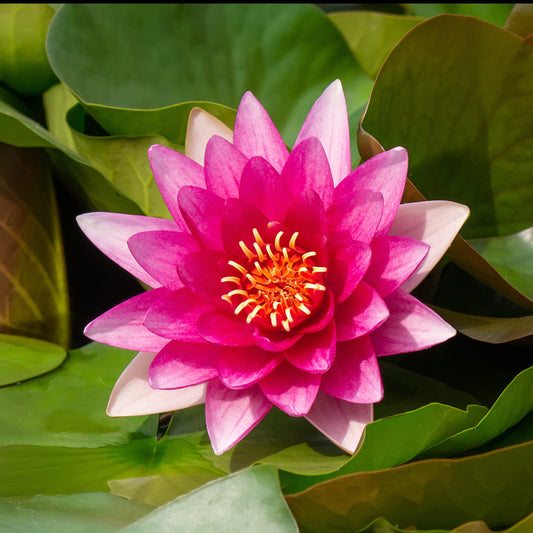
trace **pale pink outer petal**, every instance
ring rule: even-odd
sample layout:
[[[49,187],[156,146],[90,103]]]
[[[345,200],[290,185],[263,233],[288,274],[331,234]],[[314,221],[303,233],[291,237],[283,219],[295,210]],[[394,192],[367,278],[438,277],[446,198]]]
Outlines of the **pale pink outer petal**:
[[[174,221],[144,216],[101,212],[94,212],[80,215],[76,219],[81,229],[91,242],[113,261],[140,280],[151,287],[161,287],[160,283],[147,273],[136,261],[127,245],[128,239],[135,234],[141,232],[162,230],[175,231],[179,229]]]
[[[185,155],[200,165],[204,166],[204,156],[207,143],[212,136],[217,135],[231,142],[233,139],[233,131],[221,121],[209,113],[199,108],[193,108],[190,113],[187,128],[185,142]]]
[[[418,351],[443,342],[456,335],[456,330],[441,318],[438,314],[409,294],[399,289],[384,299],[391,314],[388,319],[375,331],[369,334],[377,356],[391,355]]]
[[[321,391],[320,391],[311,409],[305,418],[335,444],[348,453],[353,454],[356,450],[360,442],[366,425],[373,421],[373,404],[357,404],[351,403],[332,397]]]
[[[323,146],[329,161],[332,176],[335,185],[351,172],[351,161],[349,127],[346,104],[343,89],[340,80],[334,80],[326,89],[313,105],[304,123],[296,141],[295,147],[304,140],[313,137],[317,137]]]
[[[424,242],[430,245],[430,250],[415,272],[401,285],[401,289],[410,292],[423,280],[441,258],[449,247],[460,229],[468,217],[470,212],[468,206],[448,201],[426,201],[400,205],[395,219],[388,234],[413,238]]]
[[[217,361],[220,347],[206,343],[202,344],[188,343],[176,341],[170,341],[156,356],[150,365],[148,377],[150,387],[157,389],[174,389],[187,387],[209,381],[217,376]]]
[[[246,92],[242,98],[237,113],[234,129],[234,145],[244,154],[248,157],[261,156],[266,160],[280,173],[288,157],[289,153],[279,133],[264,108],[251,92]]]
[[[241,390],[230,390],[217,380],[213,380],[207,384],[206,403],[206,419],[207,431],[215,454],[220,455],[232,447],[243,438],[261,421],[273,405],[265,397],[257,385]]]
[[[109,416],[115,417],[145,415],[167,412],[186,408],[204,403],[206,386],[205,384],[191,386],[186,388],[171,390],[160,390],[152,389],[148,383],[148,371],[155,354],[146,352],[140,352],[127,367],[117,381],[112,391],[106,411]]]
[[[160,192],[164,201],[168,208],[171,215],[182,230],[186,230],[178,204],[178,193],[182,186],[190,185],[205,188],[204,168],[191,159],[176,151],[161,145],[153,145],[148,149],[148,154],[152,171]]]
[[[142,293],[119,304],[98,317],[86,326],[84,333],[87,337],[98,342],[127,349],[155,352],[159,351],[168,341],[148,330],[144,325],[144,319],[147,311],[155,302],[171,293],[165,288],[159,288]]]
[[[403,147],[396,147],[373,157],[356,168],[336,189],[335,198],[347,195],[353,195],[356,190],[370,190],[381,193],[384,199],[383,215],[377,230],[377,236],[387,235],[401,200],[405,184],[408,167],[408,153]]]

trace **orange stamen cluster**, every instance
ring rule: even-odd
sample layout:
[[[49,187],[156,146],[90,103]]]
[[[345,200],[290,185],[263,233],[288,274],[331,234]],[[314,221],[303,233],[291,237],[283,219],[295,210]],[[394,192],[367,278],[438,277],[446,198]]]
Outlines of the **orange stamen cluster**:
[[[239,245],[246,259],[242,264],[232,260],[228,261],[228,265],[235,269],[235,275],[223,277],[221,282],[233,284],[234,288],[221,297],[233,306],[235,315],[245,314],[247,323],[252,323],[276,331],[284,330],[288,332],[307,318],[320,303],[326,288],[323,281],[327,268],[322,266],[316,266],[312,258],[317,255],[315,251],[306,252],[295,244],[299,233],[294,232],[287,244],[283,231],[279,231],[271,243],[265,243],[258,231],[255,227],[252,233],[255,239],[250,249],[242,240]]]

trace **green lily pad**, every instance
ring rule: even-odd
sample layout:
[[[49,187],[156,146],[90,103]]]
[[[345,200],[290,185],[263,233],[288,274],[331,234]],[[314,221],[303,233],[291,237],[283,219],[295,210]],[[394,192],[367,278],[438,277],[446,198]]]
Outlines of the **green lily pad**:
[[[16,91],[25,95],[39,94],[53,84],[56,79],[49,65],[45,50],[45,39],[49,24],[55,11],[46,4],[0,4],[0,80]]]
[[[0,335],[0,386],[16,383],[48,372],[59,366],[64,360],[67,354],[64,349],[54,344],[31,338],[8,335]]]
[[[510,283],[516,287],[529,298],[533,299],[533,226],[515,234],[501,237],[494,237],[483,239],[474,239],[469,242],[472,247],[479,253]]]
[[[508,526],[527,516],[533,507],[533,493],[528,489],[533,471],[533,442],[465,458],[428,460],[376,472],[363,472],[345,476],[318,484],[303,492],[285,497],[302,530],[311,532],[328,531],[350,532],[362,528],[377,517],[384,517],[401,528],[412,527],[423,529],[439,528],[450,529],[470,520],[483,520],[491,526]]]
[[[190,5],[180,4],[127,5],[107,4],[66,4],[56,14],[50,26],[47,42],[47,50],[51,65],[58,76],[81,100],[89,112],[111,134],[124,135],[141,133],[133,128],[140,115],[129,110],[161,110],[145,112],[147,127],[153,115],[154,122],[145,134],[163,134],[159,127],[166,107],[189,102],[217,102],[235,109],[245,91],[251,90],[266,108],[288,144],[292,144],[306,114],[314,101],[331,81],[338,77],[344,84],[350,114],[367,100],[371,84],[333,24],[319,9],[311,5],[229,4]]]
[[[371,78],[375,78],[383,62],[391,50],[402,37],[412,28],[426,19],[422,17],[402,16],[389,14],[368,12],[354,12],[343,11],[332,13],[328,15],[346,40],[351,50],[365,71]]]
[[[490,4],[471,3],[467,4],[418,4],[408,4],[408,12],[414,15],[426,17],[431,17],[445,13],[452,14],[472,16],[498,25],[503,27],[507,20],[512,8],[512,4],[498,4],[494,3]]]
[[[428,20],[415,27],[398,43],[384,63],[376,80],[363,125],[386,149],[401,145],[409,151],[411,180],[428,199],[448,199],[470,206],[471,214],[463,229],[466,238],[477,238],[515,233],[533,225],[531,170],[533,162],[533,124],[529,119],[533,81],[533,48],[518,36],[479,19],[455,15],[442,15]]]
[[[153,510],[151,506],[130,502],[120,497],[105,493],[82,493],[82,494],[51,496],[35,496],[31,498],[0,498],[0,520],[3,530],[12,533],[25,533],[37,531],[41,533],[55,533],[62,531],[73,533],[117,533],[121,527],[128,525]]]
[[[179,498],[158,509],[123,529],[124,533],[150,532],[156,529],[162,532],[186,531],[190,533],[212,531],[232,533],[255,531],[268,531],[284,533],[296,533],[298,528],[281,493],[277,474],[274,468],[263,466],[250,469],[210,483],[200,489]]]
[[[55,197],[50,173],[42,152],[32,149],[15,148],[6,144],[0,144],[0,238],[2,245],[0,256],[1,295],[0,300],[0,331],[10,334],[42,338],[63,346],[68,345],[69,333],[68,300],[63,249]]]

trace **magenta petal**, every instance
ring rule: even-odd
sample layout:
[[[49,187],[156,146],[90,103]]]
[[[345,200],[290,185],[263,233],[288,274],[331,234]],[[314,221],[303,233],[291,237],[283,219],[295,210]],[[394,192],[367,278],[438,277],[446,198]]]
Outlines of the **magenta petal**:
[[[369,337],[365,336],[346,342],[337,343],[337,352],[334,363],[329,371],[323,375],[321,390],[334,397],[354,403],[375,403],[381,401],[383,397],[383,388],[380,371],[374,349]]]
[[[207,312],[201,316],[198,325],[199,331],[203,338],[209,342],[215,343],[227,346],[252,346],[254,343],[253,334],[253,326],[239,318],[227,313],[212,310]]]
[[[330,396],[324,392],[320,391],[312,408],[305,418],[329,439],[342,449],[351,454],[355,452],[361,440],[365,428],[373,419],[373,404],[356,404],[347,402]]]
[[[149,368],[149,385],[156,389],[173,389],[187,387],[209,381],[217,376],[217,360],[220,347],[209,344],[198,344],[170,341],[155,357]]]
[[[190,185],[205,188],[205,183],[204,170],[199,164],[180,153],[169,148],[159,145],[152,145],[148,151],[151,168],[155,179],[164,201],[174,219],[179,224],[182,219],[177,200],[179,191],[183,186]]]
[[[336,308],[335,317],[338,341],[347,341],[366,334],[373,331],[385,322],[389,315],[389,311],[385,303],[374,289],[362,281],[353,292],[348,299]]]
[[[337,303],[341,303],[350,295],[366,273],[371,261],[372,253],[369,246],[360,242],[354,241],[348,241],[333,247],[330,253],[328,267],[328,280],[327,284],[334,296]]]
[[[284,361],[273,371],[259,383],[260,388],[268,399],[279,408],[291,416],[302,416],[308,413],[315,399],[319,389],[322,375],[320,374],[310,374],[299,369]]]
[[[390,311],[390,316],[377,331],[371,333],[370,337],[377,356],[381,356],[418,351],[443,342],[454,336],[456,331],[436,313],[409,294],[399,289],[385,299],[386,304]]]
[[[234,145],[221,137],[213,136],[207,145],[205,155],[205,176],[207,189],[225,199],[230,197],[237,198],[239,195],[239,188],[242,172],[248,160]]]
[[[221,281],[222,275],[219,268],[218,263],[221,257],[221,253],[213,250],[201,250],[203,251],[193,253],[183,258],[182,262],[178,266],[178,273],[181,280],[188,289],[204,301],[215,307],[226,309],[228,304],[221,299],[222,295],[226,294],[227,289]]]
[[[140,352],[127,367],[117,381],[111,394],[106,412],[111,417],[134,416],[161,413],[183,409],[204,403],[206,385],[202,384],[175,390],[157,390],[150,387],[148,383],[148,373],[150,364],[156,355],[152,353]]]
[[[371,244],[372,254],[372,260],[364,278],[367,283],[377,290],[381,297],[386,297],[398,288],[417,268],[428,252],[430,246],[420,241],[402,237],[382,237],[374,239]]]
[[[234,129],[234,144],[243,154],[249,158],[256,156],[260,156],[267,160],[278,172],[281,172],[289,154],[287,149],[279,133],[264,108],[251,92],[246,92],[242,98],[237,113]]]
[[[218,363],[218,374],[220,379],[228,388],[235,389],[242,389],[254,384],[265,377],[283,361],[283,355],[280,353],[267,352],[254,346],[252,347],[222,347]]]
[[[346,104],[341,82],[337,80],[328,86],[312,107],[302,127],[295,144],[295,150],[302,141],[311,137],[316,137],[321,143],[328,158],[334,183],[338,184],[351,171],[351,161],[349,127]]]
[[[335,322],[331,321],[329,325],[323,330],[313,334],[307,334],[292,347],[286,350],[285,357],[292,365],[308,373],[316,373],[321,374],[329,370],[335,358],[336,348]]]
[[[381,220],[383,211],[383,198],[380,193],[372,191],[355,191],[351,194],[336,198],[331,208],[328,212],[328,220],[333,242],[342,242],[346,240],[354,240],[369,244],[374,237]]]
[[[288,333],[282,332],[275,332],[260,330],[259,328],[255,328],[253,334],[253,339],[256,346],[264,350],[271,352],[281,352],[291,347],[302,338],[303,334],[302,332],[292,332]]]
[[[143,216],[100,212],[82,214],[77,217],[78,224],[87,237],[106,255],[127,271],[151,287],[159,287],[161,284],[145,271],[136,261],[128,248],[127,241],[133,235],[141,232],[162,230],[167,231],[175,231],[179,229],[174,221]]]
[[[182,232],[170,231],[150,231],[138,233],[129,238],[127,242],[129,248],[136,261],[142,266],[145,271],[161,284],[170,289],[174,290],[184,287],[178,276],[176,267],[186,255],[199,250],[199,246],[190,234]]]
[[[240,192],[239,197],[258,208],[269,220],[281,222],[285,217],[291,198],[288,188],[285,182],[271,165],[264,159],[260,157],[253,157],[248,162],[243,171],[240,186]]]
[[[157,335],[170,339],[194,343],[205,342],[203,338],[199,333],[197,324],[200,316],[211,308],[211,307],[186,289],[182,289],[167,294],[155,302],[149,309],[144,319],[144,326]]]
[[[315,191],[321,199],[326,210],[329,208],[333,201],[334,185],[328,160],[320,141],[314,137],[310,137],[297,145],[290,155],[282,171],[282,176],[288,184],[292,194],[295,197],[305,190],[310,189]]]
[[[84,334],[92,340],[121,348],[151,352],[158,352],[167,343],[168,339],[160,337],[147,329],[144,325],[144,317],[149,308],[160,299],[171,294],[166,288],[158,288],[140,294],[123,302],[101,315],[86,326]]]
[[[330,290],[326,290],[323,301],[320,308],[298,329],[299,332],[307,334],[317,332],[323,330],[331,321],[335,312],[335,303],[332,292]]]
[[[224,207],[224,200],[215,194],[201,188],[189,186],[185,186],[180,191],[178,197],[178,203],[183,217],[192,234],[197,241],[203,248],[221,250],[222,248],[222,243],[220,235],[221,231],[221,223]]]
[[[271,408],[272,404],[265,397],[257,385],[241,390],[232,390],[227,388],[216,379],[208,383],[206,395],[206,422],[208,434],[215,454],[220,455],[232,447],[243,438],[261,421]]]
[[[383,216],[377,230],[377,236],[387,235],[395,216],[402,197],[406,179],[408,166],[408,158],[407,151],[401,146],[376,155],[358,167],[339,184],[335,191],[335,199],[346,195],[351,196],[358,190],[369,190],[381,193],[384,199],[384,205]]]

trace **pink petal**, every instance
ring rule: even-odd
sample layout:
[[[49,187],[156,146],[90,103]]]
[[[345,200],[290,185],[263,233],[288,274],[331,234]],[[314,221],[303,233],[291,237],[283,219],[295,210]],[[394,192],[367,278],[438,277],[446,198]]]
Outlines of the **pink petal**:
[[[373,404],[356,404],[347,402],[330,396],[320,391],[317,398],[310,411],[306,416],[306,419],[329,439],[346,452],[353,454],[356,450],[360,442],[365,428],[373,419]]]
[[[372,252],[372,260],[364,278],[367,283],[377,290],[381,297],[386,297],[398,288],[417,268],[428,252],[429,246],[425,243],[412,239],[401,237],[383,237],[374,239],[371,244]]]
[[[175,231],[179,229],[174,221],[143,216],[100,212],[94,212],[77,216],[77,221],[84,234],[106,255],[120,266],[140,280],[151,287],[158,287],[162,285],[145,271],[136,261],[128,248],[127,241],[133,235],[140,232],[161,230],[168,231]]]
[[[221,296],[227,293],[227,288],[221,281],[222,275],[219,268],[218,263],[221,257],[221,253],[214,250],[201,250],[203,251],[193,253],[183,258],[182,262],[178,266],[178,273],[181,280],[188,289],[204,301],[215,307],[226,309],[228,304],[222,300]]]
[[[293,197],[297,196],[306,189],[310,189],[315,191],[321,199],[326,210],[329,208],[333,200],[334,189],[334,185],[328,160],[320,141],[315,137],[310,137],[297,145],[290,155],[282,171],[282,176],[286,181],[290,188]]]
[[[345,99],[341,82],[337,80],[328,86],[312,107],[302,127],[295,144],[295,148],[303,141],[311,137],[316,137],[321,143],[328,158],[334,183],[337,184],[350,173],[351,165],[349,126]]]
[[[187,128],[185,142],[185,155],[200,165],[204,166],[204,154],[206,150],[206,146],[211,137],[217,135],[231,142],[233,139],[233,131],[221,121],[209,113],[199,108],[193,108],[190,113]]]
[[[336,348],[335,322],[331,321],[325,329],[316,333],[306,335],[292,347],[286,350],[285,355],[286,359],[294,366],[308,373],[316,373],[321,374],[329,370],[335,358]]]
[[[375,349],[376,355],[381,356],[418,351],[440,343],[454,336],[456,332],[454,328],[447,323],[436,313],[409,294],[399,289],[385,299],[386,304],[390,311],[390,316],[377,331],[371,333],[370,337]]]
[[[324,292],[324,298],[320,308],[316,310],[313,314],[298,330],[301,333],[309,334],[320,331],[327,327],[333,318],[335,311],[335,303],[332,292],[328,289]]]
[[[347,341],[366,334],[376,329],[386,320],[389,315],[389,311],[385,303],[374,289],[364,282],[360,283],[348,299],[336,308],[335,317],[338,341]]]
[[[253,334],[253,339],[256,346],[269,352],[281,352],[291,347],[302,338],[303,334],[301,331],[291,331],[290,333],[261,330],[259,328],[255,328]]]
[[[189,186],[185,186],[180,191],[178,195],[178,202],[183,218],[194,237],[201,246],[208,249],[222,250],[222,243],[220,235],[221,231],[221,224],[224,207],[224,200],[220,197],[213,193],[201,188]]]
[[[205,153],[205,176],[207,189],[225,199],[230,197],[237,198],[239,195],[239,188],[242,172],[248,160],[234,145],[221,137],[215,136],[210,139],[207,145]]]
[[[232,447],[243,438],[261,421],[271,408],[272,404],[264,396],[257,385],[243,390],[230,390],[217,380],[208,383],[206,397],[206,421],[208,434],[215,454],[220,455]]]
[[[327,284],[334,296],[337,304],[342,303],[353,291],[366,273],[371,261],[372,253],[369,246],[357,241],[347,241],[332,248],[329,258]]]
[[[268,399],[279,408],[291,416],[302,416],[308,413],[315,399],[319,389],[321,378],[321,374],[310,374],[299,369],[285,361],[259,383],[260,388]]]
[[[199,250],[199,246],[190,234],[182,232],[170,231],[151,231],[137,233],[128,239],[127,244],[132,254],[141,267],[159,283],[172,290],[182,288],[183,284],[178,276],[176,265],[180,263],[186,255]]]
[[[160,390],[152,389],[148,383],[148,373],[150,365],[156,354],[152,353],[140,352],[127,367],[117,381],[111,394],[106,412],[110,416],[115,417],[144,415],[160,413],[178,410],[204,403],[206,386],[205,384],[174,390]]]
[[[390,230],[390,235],[394,235],[408,237],[422,241],[430,245],[430,250],[415,272],[401,287],[405,291],[410,292],[424,279],[444,254],[469,215],[469,210],[467,206],[453,202],[443,201],[426,201],[399,205],[398,213]]]
[[[253,326],[247,323],[239,317],[235,317],[230,314],[213,310],[205,313],[201,316],[198,325],[199,332],[206,341],[219,344],[226,346],[252,346],[254,343],[253,334]]]
[[[249,158],[256,156],[260,156],[267,160],[278,172],[281,172],[289,153],[279,133],[264,108],[251,92],[246,92],[242,98],[236,116],[234,131],[234,144],[243,154]]]
[[[217,376],[217,360],[220,349],[217,345],[187,343],[176,341],[170,341],[156,356],[150,366],[148,374],[149,384],[153,389],[171,389],[182,388],[207,382]]]
[[[406,149],[398,147],[376,155],[358,167],[340,183],[335,192],[335,199],[347,195],[351,195],[357,190],[369,190],[381,193],[384,199],[384,205],[383,216],[377,230],[377,236],[384,236],[388,233],[401,200],[406,180],[408,165],[408,155]]]
[[[101,315],[86,326],[84,334],[92,340],[113,346],[128,349],[154,352],[158,351],[169,341],[148,330],[144,325],[144,318],[148,309],[161,298],[170,295],[169,291],[164,288],[158,288],[140,294],[123,302]]]
[[[383,388],[380,371],[374,349],[367,335],[347,342],[337,343],[337,352],[334,363],[329,371],[323,375],[321,390],[336,398],[353,403],[375,403],[381,401],[383,397]]]
[[[240,192],[239,197],[258,208],[270,221],[282,221],[285,217],[286,212],[289,205],[292,200],[287,186],[285,182],[271,165],[264,159],[260,157],[253,157],[248,162],[243,171],[240,186]]]
[[[164,201],[168,208],[171,214],[182,230],[186,229],[182,221],[181,213],[178,204],[178,193],[182,186],[190,185],[205,188],[204,170],[198,163],[178,152],[160,145],[152,145],[148,151],[151,168],[155,179]]]
[[[265,377],[283,361],[283,355],[265,351],[255,347],[244,347],[240,348],[234,347],[222,347],[218,363],[218,374],[220,379],[225,386],[232,389],[240,389],[249,387]]]
[[[200,316],[212,307],[198,298],[187,289],[180,289],[161,298],[149,308],[144,319],[144,326],[157,335],[169,339],[177,340],[185,342],[199,343],[206,342],[198,331],[198,321]]]
[[[342,242],[346,240],[354,240],[369,244],[374,237],[381,220],[383,212],[383,198],[380,193],[372,191],[355,191],[351,194],[336,198],[331,208],[328,212],[328,221],[332,237],[332,242]]]

